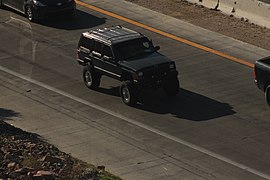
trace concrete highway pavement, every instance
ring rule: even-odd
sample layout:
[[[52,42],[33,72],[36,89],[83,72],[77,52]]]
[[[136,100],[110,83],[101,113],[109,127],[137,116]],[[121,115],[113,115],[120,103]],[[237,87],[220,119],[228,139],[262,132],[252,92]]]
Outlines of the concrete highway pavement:
[[[0,107],[4,113],[0,117],[7,116],[8,122],[25,130],[39,134],[62,150],[88,162],[98,165],[105,165],[107,170],[125,179],[270,179],[270,146],[269,142],[270,112],[265,102],[263,95],[256,87],[253,82],[252,68],[225,58],[145,29],[86,7],[78,5],[79,10],[76,18],[59,17],[44,21],[39,24],[30,23],[23,17],[9,10],[0,10],[0,82]],[[76,46],[81,33],[87,30],[119,24],[139,31],[153,39],[154,43],[161,46],[161,52],[176,61],[182,88],[180,94],[174,99],[166,98],[162,91],[154,92],[145,92],[142,102],[135,107],[129,107],[123,104],[118,94],[119,82],[103,77],[100,91],[92,91],[87,89],[82,82],[82,69],[76,62]],[[268,51],[235,40],[151,11],[123,1],[115,0],[107,1],[85,1],[84,2],[163,31],[213,49],[236,58],[251,63],[260,58],[269,55]],[[12,111],[19,114],[13,117],[7,113]]]

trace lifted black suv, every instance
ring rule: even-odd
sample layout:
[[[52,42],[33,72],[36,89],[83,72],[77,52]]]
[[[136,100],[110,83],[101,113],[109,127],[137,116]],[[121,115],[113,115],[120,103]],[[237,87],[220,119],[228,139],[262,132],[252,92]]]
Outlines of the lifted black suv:
[[[166,93],[171,96],[177,94],[179,90],[179,82],[177,77],[178,73],[175,66],[175,63],[163,55],[156,51],[160,49],[159,46],[155,47],[149,39],[143,35],[135,31],[119,26],[110,27],[94,30],[82,33],[78,46],[77,53],[78,51],[77,58],[79,64],[84,66],[83,75],[84,82],[87,87],[91,89],[96,89],[100,84],[101,75],[106,75],[123,82],[120,88],[120,94],[122,99],[125,104],[130,105],[135,104],[137,101],[138,94],[143,88],[150,87],[158,88],[159,87],[163,87]]]

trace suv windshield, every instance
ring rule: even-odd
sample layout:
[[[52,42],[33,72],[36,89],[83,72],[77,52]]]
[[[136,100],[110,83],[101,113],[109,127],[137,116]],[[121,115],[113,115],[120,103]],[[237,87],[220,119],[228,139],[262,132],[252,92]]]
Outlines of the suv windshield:
[[[145,37],[143,38],[135,39],[119,43],[114,45],[113,50],[114,48],[114,54],[116,58],[116,59],[121,60],[130,60],[130,59],[138,56],[142,56],[153,53],[155,51],[153,46],[151,42]]]

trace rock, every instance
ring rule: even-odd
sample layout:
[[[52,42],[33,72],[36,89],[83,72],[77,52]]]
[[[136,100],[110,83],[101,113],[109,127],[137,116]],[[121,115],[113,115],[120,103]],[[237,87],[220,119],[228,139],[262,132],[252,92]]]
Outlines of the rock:
[[[5,154],[4,159],[7,160],[11,160],[11,162],[13,158],[14,160],[15,156],[14,158],[9,152]]]
[[[13,172],[9,173],[9,176],[14,179],[18,178],[20,175],[20,173],[16,172]]]
[[[2,146],[4,147],[1,147],[1,151],[5,154],[9,153],[8,152],[8,148],[6,146]]]
[[[33,179],[36,180],[54,180],[55,178],[54,179],[54,174],[49,171],[47,171],[39,170],[41,171],[37,171],[37,173],[33,175]]]
[[[50,164],[59,163],[63,164],[62,163],[63,159],[59,157],[55,156],[45,155],[47,156],[45,156],[40,160],[43,162],[50,162]]]
[[[14,168],[16,164],[15,162],[12,162],[8,164],[7,168],[10,169],[14,169]]]
[[[30,142],[29,141],[26,145],[26,148],[32,150],[32,148],[36,147],[36,144],[34,144]]]
[[[21,175],[28,174],[30,172],[34,171],[34,169],[32,168],[26,167],[24,167],[15,171],[16,172],[20,173]]]
[[[17,170],[21,168],[21,165],[20,164],[16,164],[14,168],[14,170]]]
[[[97,169],[103,171],[105,171],[105,166],[103,165],[99,166],[97,166]]]
[[[28,180],[32,180],[33,178],[33,173],[32,172],[28,172],[27,175]]]

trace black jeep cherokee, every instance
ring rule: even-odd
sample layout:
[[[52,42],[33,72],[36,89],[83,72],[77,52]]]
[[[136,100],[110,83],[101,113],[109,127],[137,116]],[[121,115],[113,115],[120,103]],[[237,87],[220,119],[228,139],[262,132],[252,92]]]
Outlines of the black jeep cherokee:
[[[123,101],[126,105],[131,105],[137,102],[138,92],[147,87],[163,87],[165,91],[168,95],[176,95],[179,90],[179,82],[177,77],[178,73],[175,66],[175,63],[163,55],[156,51],[159,50],[159,46],[155,47],[149,39],[143,35],[135,31],[119,26],[113,26],[111,27],[103,28],[82,33],[78,46],[77,53],[77,59],[80,65],[84,65],[83,76],[84,82],[87,87],[91,89],[96,89],[100,84],[101,75],[106,75],[119,80],[123,82],[120,88],[120,94]]]

